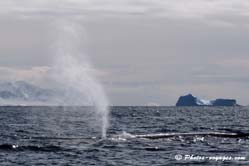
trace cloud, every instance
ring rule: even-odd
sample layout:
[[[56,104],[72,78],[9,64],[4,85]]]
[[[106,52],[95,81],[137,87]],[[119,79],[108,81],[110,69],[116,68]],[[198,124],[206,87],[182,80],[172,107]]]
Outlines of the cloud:
[[[27,69],[16,68],[4,67],[0,67],[0,70],[1,80],[5,81],[7,80],[12,81],[16,81],[25,80],[32,83],[37,84],[41,84],[45,85],[44,82],[45,82],[47,77],[48,77],[48,73],[50,72],[51,68],[46,66],[41,66],[43,67],[34,67]]]
[[[2,82],[3,81],[18,81],[22,80],[27,81],[34,84],[39,84],[42,86],[46,85],[49,86],[54,80],[53,76],[54,72],[55,72],[53,67],[47,66],[36,66],[28,68],[24,68],[4,67],[0,67],[0,73]],[[95,69],[90,69],[89,72],[90,74],[100,78],[102,77],[104,77],[109,74],[108,73],[104,71],[102,71]]]
[[[161,16],[172,17],[199,18],[217,16],[229,15],[238,16],[249,16],[249,2],[242,0],[187,0],[189,1],[183,0],[140,0],[62,0],[64,1],[56,0],[9,0],[7,1],[1,1],[0,4],[0,13],[5,14],[10,14],[17,13],[27,15],[41,14],[50,15],[86,15],[90,13],[121,14],[144,14]]]

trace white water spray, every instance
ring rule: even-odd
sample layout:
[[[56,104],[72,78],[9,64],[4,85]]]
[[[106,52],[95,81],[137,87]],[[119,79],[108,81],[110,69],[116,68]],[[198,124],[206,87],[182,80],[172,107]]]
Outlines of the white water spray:
[[[67,92],[66,101],[64,100],[62,104],[73,105],[78,105],[82,106],[86,105],[90,105],[95,107],[95,113],[97,120],[100,124],[102,132],[102,137],[105,138],[108,125],[108,116],[109,112],[108,107],[108,100],[103,89],[103,88],[93,75],[94,70],[87,57],[82,51],[83,43],[85,37],[83,27],[78,24],[74,21],[66,21],[64,20],[56,23],[56,27],[58,31],[58,37],[56,45],[55,68],[56,79],[63,88]]]

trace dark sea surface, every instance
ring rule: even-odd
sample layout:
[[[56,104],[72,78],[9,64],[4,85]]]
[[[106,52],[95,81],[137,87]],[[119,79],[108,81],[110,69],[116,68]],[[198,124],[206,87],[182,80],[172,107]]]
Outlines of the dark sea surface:
[[[0,107],[0,166],[25,165],[29,166],[44,165],[74,165],[76,166],[95,165],[99,166],[104,165],[137,165],[141,166],[148,165],[218,165],[249,165],[249,137],[233,138],[194,135],[188,136],[178,136],[161,139],[153,139],[135,138],[134,135],[143,134],[176,133],[212,132],[243,133],[249,133],[249,109],[246,107],[112,107],[110,115],[110,125],[106,139],[101,138],[98,119],[92,116],[91,107]],[[188,158],[191,154],[193,158]]]

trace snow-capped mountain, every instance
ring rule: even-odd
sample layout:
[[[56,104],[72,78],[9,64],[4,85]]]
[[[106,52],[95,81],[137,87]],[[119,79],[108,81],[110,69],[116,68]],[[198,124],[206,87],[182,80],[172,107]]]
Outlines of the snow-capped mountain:
[[[0,99],[5,100],[14,100],[33,101],[41,101],[45,102],[58,95],[59,92],[55,90],[48,89],[44,89],[34,85],[28,83],[24,81],[19,81],[15,82],[0,82]]]
[[[42,88],[36,85],[31,84],[24,81],[17,81],[15,82],[0,82],[0,105],[91,105],[93,104],[91,100],[87,94],[78,90],[77,87],[59,86],[48,89]]]

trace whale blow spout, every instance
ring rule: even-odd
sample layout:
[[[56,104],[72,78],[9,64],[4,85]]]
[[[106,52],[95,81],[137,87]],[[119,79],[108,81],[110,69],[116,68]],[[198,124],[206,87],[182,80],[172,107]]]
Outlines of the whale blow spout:
[[[58,30],[58,37],[55,49],[56,53],[54,67],[54,75],[56,79],[57,84],[65,91],[64,96],[60,102],[63,105],[90,106],[94,106],[94,120],[93,125],[97,125],[99,131],[100,128],[103,138],[107,137],[106,136],[106,132],[108,127],[109,103],[106,95],[104,89],[100,83],[96,78],[94,74],[97,70],[93,68],[92,64],[85,53],[83,53],[82,47],[83,39],[85,38],[84,33],[84,29],[81,25],[77,23],[77,20],[70,21],[66,20],[58,21],[60,22],[56,22],[56,27]]]

